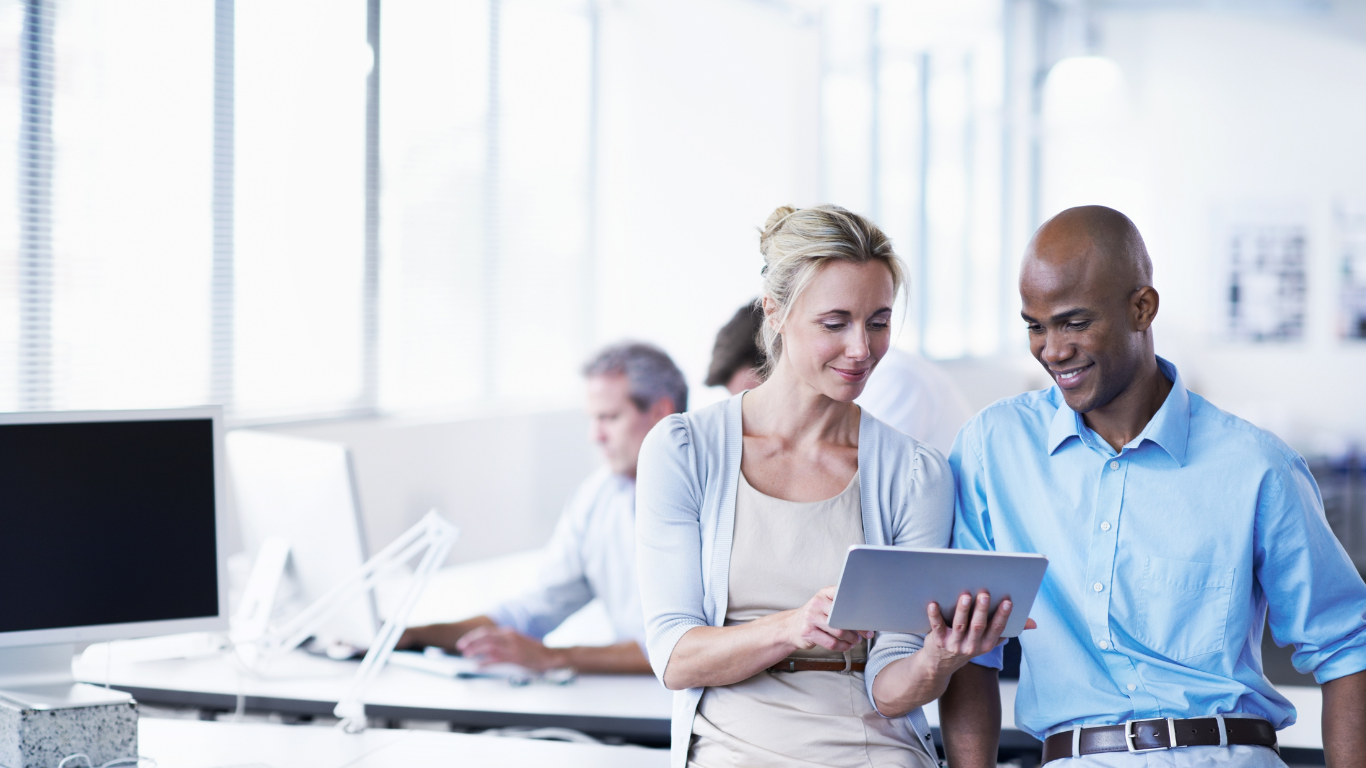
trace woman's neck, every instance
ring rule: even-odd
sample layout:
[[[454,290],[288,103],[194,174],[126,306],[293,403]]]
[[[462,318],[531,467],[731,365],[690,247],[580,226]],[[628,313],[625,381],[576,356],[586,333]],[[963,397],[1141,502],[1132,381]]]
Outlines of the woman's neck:
[[[771,376],[762,384],[745,395],[742,407],[745,434],[777,437],[786,443],[811,442],[857,445],[860,411],[854,403],[837,401],[823,394],[802,380],[781,358]]]

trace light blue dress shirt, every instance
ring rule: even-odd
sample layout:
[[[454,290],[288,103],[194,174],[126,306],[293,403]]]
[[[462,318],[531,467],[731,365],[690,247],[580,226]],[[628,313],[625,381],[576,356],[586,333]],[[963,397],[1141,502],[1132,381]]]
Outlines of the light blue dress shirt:
[[[1185,388],[1175,367],[1159,357],[1159,366],[1174,388],[1142,433],[1117,453],[1071,410],[1056,387],[999,401],[970,421],[960,433],[949,461],[957,478],[956,548],[1045,553],[1051,562],[1031,613],[1040,627],[1022,634],[1023,659],[1014,717],[1022,729],[1039,738],[1078,725],[1119,723],[1131,719],[1239,713],[1264,717],[1279,729],[1295,722],[1294,708],[1263,675],[1260,649],[1265,616],[1278,645],[1295,644],[1294,666],[1324,682],[1366,669],[1366,587],[1326,522],[1318,489],[1303,459],[1273,435],[1220,410]]]
[[[488,615],[498,626],[509,627],[525,635],[541,640],[594,598],[601,599],[617,642],[635,640],[644,651],[644,627],[635,562],[635,481],[603,467],[588,477],[570,500],[543,552],[535,585],[530,591],[491,610]]]

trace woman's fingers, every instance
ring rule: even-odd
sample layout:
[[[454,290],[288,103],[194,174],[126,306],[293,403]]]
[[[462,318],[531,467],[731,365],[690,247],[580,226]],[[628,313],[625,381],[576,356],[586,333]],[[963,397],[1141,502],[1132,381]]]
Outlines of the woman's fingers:
[[[1026,620],[1026,625],[1025,623],[1024,629],[1028,630],[1035,629],[1038,627],[1037,623],[1031,618]]]

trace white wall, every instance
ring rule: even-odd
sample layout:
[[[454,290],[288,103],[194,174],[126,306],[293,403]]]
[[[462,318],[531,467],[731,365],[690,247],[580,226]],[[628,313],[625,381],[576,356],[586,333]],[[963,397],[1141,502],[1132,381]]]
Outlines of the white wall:
[[[601,143],[596,337],[600,343],[627,337],[658,343],[676,360],[695,387],[694,405],[716,394],[700,391],[717,329],[759,288],[758,228],[778,204],[811,205],[816,201],[819,52],[816,20],[789,13],[785,4],[704,0],[681,3],[658,0],[621,0],[603,5],[601,62]]]
[[[1106,157],[1068,172],[1067,151],[1088,151],[1084,141],[1050,148],[1056,153],[1044,169],[1045,218],[1068,205],[1090,202],[1112,204],[1133,215],[1148,244],[1163,305],[1155,327],[1158,351],[1178,364],[1191,387],[1220,406],[1261,424],[1308,452],[1336,449],[1345,439],[1366,440],[1366,345],[1338,340],[1335,328],[1337,290],[1332,213],[1335,200],[1366,197],[1366,46],[1291,18],[1172,11],[1135,14],[1111,13],[1100,18],[1100,51],[1121,65],[1133,119],[1132,130],[1094,139],[1102,151],[1122,154],[1122,162]],[[1234,343],[1225,334],[1223,258],[1218,235],[1230,212],[1252,208],[1304,214],[1309,233],[1309,315],[1304,341],[1292,343]]]

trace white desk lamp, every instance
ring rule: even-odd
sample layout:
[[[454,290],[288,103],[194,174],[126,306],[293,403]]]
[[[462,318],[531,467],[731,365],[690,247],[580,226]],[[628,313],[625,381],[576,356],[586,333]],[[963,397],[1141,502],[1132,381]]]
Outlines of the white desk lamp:
[[[366,563],[346,580],[330,590],[280,628],[267,630],[274,599],[288,558],[288,543],[281,539],[271,539],[263,543],[233,623],[233,640],[240,656],[250,667],[280,657],[297,647],[352,600],[372,589],[382,579],[421,553],[422,557],[398,608],[385,622],[364,657],[350,687],[334,709],[343,730],[353,733],[364,731],[366,723],[363,693],[388,660],[406,624],[407,617],[435,571],[440,568],[459,533],[458,529],[431,510],[415,525]]]

